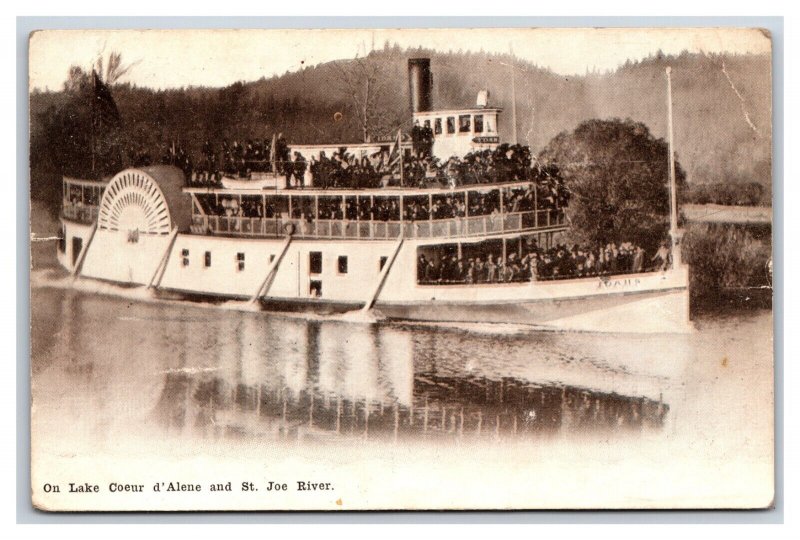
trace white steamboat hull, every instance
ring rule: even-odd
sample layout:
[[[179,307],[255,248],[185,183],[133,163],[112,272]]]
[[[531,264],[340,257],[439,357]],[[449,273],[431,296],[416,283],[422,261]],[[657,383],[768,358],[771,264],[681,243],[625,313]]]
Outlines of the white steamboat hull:
[[[527,324],[555,329],[582,331],[626,333],[684,333],[690,330],[688,315],[688,295],[685,287],[668,290],[641,290],[633,292],[589,296],[541,298],[522,298],[513,302],[492,301],[476,302],[433,302],[422,304],[378,304],[377,310],[386,317],[408,320],[452,322]],[[560,284],[566,294],[572,284],[566,281]]]
[[[526,324],[565,330],[648,333],[682,333],[690,330],[689,313],[688,268],[682,267],[668,271],[583,279],[494,284],[456,285],[419,285],[416,280],[417,247],[425,244],[419,241],[296,240],[254,238],[250,239],[184,234],[141,237],[136,243],[129,242],[126,233],[104,230],[92,231],[92,227],[64,220],[66,252],[58,254],[60,262],[71,272],[80,261],[80,276],[130,286],[146,286],[187,296],[256,300],[269,309],[299,309],[323,312],[338,312],[362,308],[374,298],[374,310],[387,318],[417,321]],[[322,254],[322,271],[312,274],[309,259],[313,252]],[[266,290],[260,294],[274,259],[286,248]],[[384,277],[381,272],[381,259],[394,261]],[[340,257],[347,257],[347,272],[341,272],[338,263]],[[321,287],[321,296],[317,297],[313,287]],[[84,248],[85,254],[72,251]]]

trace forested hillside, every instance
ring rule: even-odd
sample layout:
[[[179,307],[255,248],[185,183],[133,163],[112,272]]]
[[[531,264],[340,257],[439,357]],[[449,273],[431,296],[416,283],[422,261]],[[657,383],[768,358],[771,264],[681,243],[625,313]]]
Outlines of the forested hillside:
[[[434,78],[434,104],[436,108],[472,106],[479,89],[490,90],[490,103],[507,109],[500,127],[509,139],[511,95],[510,56],[485,53],[443,53],[425,50],[402,50],[388,45],[360,59],[330,62],[273,78],[237,83],[225,88],[188,88],[159,91],[119,83],[111,88],[122,120],[123,164],[132,164],[144,154],[157,161],[172,140],[198,156],[204,140],[267,138],[281,131],[289,142],[300,143],[341,141],[352,142],[389,136],[399,127],[410,129],[405,61],[411,57],[430,56]],[[690,183],[755,181],[770,185],[771,113],[770,59],[767,55],[713,56],[685,53],[675,58],[656,55],[638,62],[630,62],[611,73],[593,73],[568,78],[515,59],[518,139],[538,153],[556,134],[574,129],[581,121],[593,118],[628,118],[645,124],[656,137],[666,137],[665,65],[672,65],[676,151]],[[72,72],[62,91],[31,93],[31,156],[33,197],[47,198],[62,174],[91,176],[90,136],[91,122],[79,72]]]

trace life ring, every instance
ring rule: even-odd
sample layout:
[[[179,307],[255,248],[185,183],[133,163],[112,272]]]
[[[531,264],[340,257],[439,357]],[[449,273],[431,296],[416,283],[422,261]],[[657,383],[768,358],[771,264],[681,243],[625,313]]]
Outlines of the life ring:
[[[289,222],[284,225],[284,229],[285,233],[289,236],[293,235],[295,231],[295,227],[294,223]]]

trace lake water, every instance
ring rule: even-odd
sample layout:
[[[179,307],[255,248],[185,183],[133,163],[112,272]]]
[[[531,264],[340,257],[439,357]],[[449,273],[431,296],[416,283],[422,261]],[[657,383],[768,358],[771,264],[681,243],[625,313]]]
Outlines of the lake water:
[[[264,479],[287,472],[328,474],[357,490],[351,508],[432,507],[643,506],[666,500],[677,506],[753,505],[770,496],[773,452],[772,317],[769,311],[707,315],[695,320],[696,332],[686,336],[650,336],[549,332],[521,326],[373,323],[248,311],[238,304],[211,305],[154,299],[145,292],[80,280],[75,283],[49,264],[33,270],[31,298],[34,484],[105,470],[116,477],[128,467],[147,479],[150,470],[206,471],[237,477],[246,463]],[[326,507],[333,499],[225,501],[198,500],[187,507],[235,508]],[[97,500],[93,508],[150,507],[145,499]],[[402,494],[409,476],[431,486],[431,493],[411,499]],[[383,488],[358,475],[372,466]],[[66,459],[72,476],[59,476]],[[443,493],[436,483],[453,486]]]

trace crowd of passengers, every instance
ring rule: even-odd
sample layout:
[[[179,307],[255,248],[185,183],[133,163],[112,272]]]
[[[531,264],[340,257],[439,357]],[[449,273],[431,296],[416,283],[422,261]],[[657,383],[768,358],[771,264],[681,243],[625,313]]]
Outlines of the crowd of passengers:
[[[173,143],[167,147],[162,157],[161,163],[175,165],[182,170],[188,184],[194,186],[221,187],[222,176],[245,178],[250,178],[254,172],[274,172],[287,176],[299,178],[305,175],[306,163],[300,154],[295,151],[295,158],[291,160],[288,144],[281,134],[274,139],[275,153],[271,153],[273,142],[268,140],[249,139],[241,142],[237,140],[229,141],[225,138],[218,146],[206,140],[201,148],[201,159],[195,163],[183,147]]]
[[[437,187],[454,187],[464,185],[497,183],[532,180],[552,187],[557,196],[565,196],[564,190],[557,167],[551,166],[540,166],[532,157],[528,146],[503,144],[494,149],[471,152],[462,157],[455,156],[443,161],[431,154],[429,150],[418,150],[403,155],[402,179],[400,172],[399,158],[385,151],[359,158],[347,152],[346,148],[341,148],[329,157],[322,151],[318,160],[315,155],[310,159],[308,167],[315,187],[323,189],[334,188],[359,189],[384,187],[401,183],[405,186],[422,188]],[[295,177],[298,186],[304,187],[304,179]]]
[[[175,165],[182,169],[189,185],[196,186],[220,187],[223,176],[250,178],[254,172],[276,172],[286,177],[287,187],[305,188],[307,170],[316,189],[338,188],[357,189],[376,188],[402,184],[409,187],[453,187],[462,185],[485,184],[532,180],[550,190],[554,199],[568,197],[556,167],[538,165],[527,146],[502,144],[494,150],[474,151],[462,157],[455,156],[443,161],[432,155],[430,144],[415,145],[411,152],[404,153],[401,179],[399,154],[385,150],[359,158],[342,147],[328,157],[324,151],[307,161],[299,152],[292,153],[282,135],[275,139],[275,154],[271,152],[271,142],[267,140],[224,141],[218,146],[206,140],[201,151],[201,158],[196,164],[183,147],[174,143],[167,147],[162,158],[162,163]]]
[[[516,252],[509,253],[505,259],[499,254],[489,253],[464,259],[455,255],[438,258],[427,258],[424,254],[419,256],[417,266],[417,280],[423,284],[459,284],[517,282],[564,279],[666,270],[670,259],[669,248],[664,243],[649,260],[643,249],[628,242],[618,244],[610,243],[593,249],[576,245],[569,249],[566,245],[558,245],[549,249],[539,249],[534,243],[522,257]]]
[[[81,186],[71,185],[67,193],[66,198],[69,205],[78,207],[83,206],[97,206],[99,203],[99,198],[102,192],[91,189],[84,190]]]
[[[486,216],[497,216],[502,212],[506,213],[527,212],[535,209],[554,210],[567,204],[568,196],[558,197],[544,185],[505,189],[501,202],[500,190],[493,190],[485,193],[477,192],[454,194],[427,196],[403,196],[402,220],[408,222]],[[373,196],[360,197],[320,196],[315,209],[313,197],[294,196],[291,218],[313,221],[316,214],[321,220],[382,221],[401,221],[401,210],[398,196]],[[197,195],[207,214],[232,217],[263,218],[275,218],[279,213],[270,198],[243,196],[241,206],[237,198],[222,196],[217,206],[214,195],[202,195]]]
[[[432,184],[419,184],[438,187],[507,181],[533,180],[533,186],[506,189],[501,198],[499,190],[476,191],[465,194],[405,196],[401,219],[407,221],[419,221],[493,215],[537,210],[554,210],[566,207],[569,201],[569,193],[555,167],[532,164],[528,147],[502,145],[494,151],[473,152],[462,158],[450,158],[444,167],[437,170]],[[397,197],[360,197],[356,204],[352,196],[346,197],[319,197],[319,219],[397,221],[401,218],[401,210]],[[313,174],[322,175],[322,187],[372,187],[367,179],[375,177],[375,171],[384,167],[382,157],[376,170],[366,156],[359,161],[342,149],[341,153],[335,152],[329,160],[322,151],[320,160],[312,159],[309,167]],[[217,215],[272,218],[279,212],[268,202],[265,206],[259,201],[243,202],[241,209],[235,198],[221,203],[218,208],[210,207],[208,213]],[[312,199],[298,198],[290,216],[295,219],[313,220],[316,213]],[[411,164],[435,163],[435,159],[425,152],[405,158]],[[199,174],[192,183],[204,185],[205,179],[211,178],[216,184],[222,177]],[[436,180],[441,171],[448,171],[444,177],[451,179],[445,183]],[[453,170],[458,180],[453,182],[450,174]],[[298,153],[293,163],[298,163],[302,159]],[[306,169],[304,160],[303,166],[297,170],[298,174]],[[355,186],[348,185],[355,178]],[[408,179],[413,184],[413,176]]]

